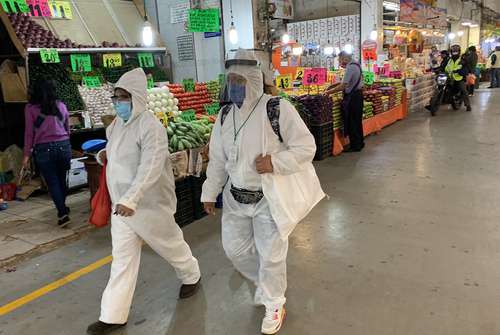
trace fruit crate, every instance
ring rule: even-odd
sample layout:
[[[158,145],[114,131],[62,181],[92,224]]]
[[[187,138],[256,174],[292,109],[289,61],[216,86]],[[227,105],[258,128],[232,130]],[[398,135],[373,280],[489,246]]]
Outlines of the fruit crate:
[[[194,221],[193,210],[193,199],[191,189],[191,182],[190,178],[186,178],[175,182],[176,189],[177,205],[177,210],[174,216],[177,223],[180,227],[186,226]]]
[[[333,134],[334,130],[332,121],[321,125],[315,126],[311,126],[311,132],[314,137],[316,144],[317,148],[316,153],[314,160],[319,161],[332,156],[333,152],[333,142],[334,138]]]
[[[206,180],[206,176],[207,175],[203,174],[199,177],[191,177],[191,190],[193,202],[193,215],[195,220],[199,220],[207,215],[201,202],[202,188],[203,184]]]

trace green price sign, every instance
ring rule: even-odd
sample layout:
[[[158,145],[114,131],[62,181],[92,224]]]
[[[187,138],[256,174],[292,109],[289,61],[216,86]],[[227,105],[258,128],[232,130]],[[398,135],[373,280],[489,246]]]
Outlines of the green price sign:
[[[375,73],[373,72],[367,71],[363,71],[363,76],[364,84],[368,85],[372,85],[374,83],[375,79]]]
[[[180,116],[182,120],[186,121],[187,122],[195,121],[196,119],[196,115],[195,110],[189,109],[191,110],[189,110],[182,112]]]
[[[195,90],[195,84],[194,79],[184,79],[182,82],[183,87],[185,92],[194,92]]]
[[[209,116],[216,115],[219,113],[220,107],[218,103],[213,103],[215,104],[208,104],[204,105],[204,107],[206,111]]]
[[[209,9],[193,9],[189,10],[189,20],[188,22],[189,32],[220,32],[220,14],[219,9],[215,8]]]
[[[101,82],[98,76],[84,76],[82,80],[84,85],[87,87],[92,88],[102,87],[101,86]]]
[[[40,54],[42,63],[60,63],[60,60],[58,52],[56,49],[40,49]]]
[[[92,69],[91,59],[90,54],[74,54],[70,55],[71,66],[73,72],[90,72]]]
[[[147,80],[147,88],[150,89],[154,87],[154,79],[152,77],[148,77]]]
[[[30,12],[29,6],[27,5],[26,0],[0,0],[0,3],[3,9],[6,13],[26,13]]]
[[[152,53],[139,53],[138,55],[138,59],[140,67],[145,68],[151,68],[155,66],[154,59]]]

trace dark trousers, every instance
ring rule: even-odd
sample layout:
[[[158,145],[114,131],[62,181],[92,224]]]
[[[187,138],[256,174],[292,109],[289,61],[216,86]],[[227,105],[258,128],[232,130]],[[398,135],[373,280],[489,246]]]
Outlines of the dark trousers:
[[[347,134],[349,138],[350,144],[351,149],[358,150],[362,149],[364,146],[363,120],[363,95],[361,90],[350,93],[349,95],[350,99],[346,105],[345,116],[347,120],[346,125]]]
[[[491,87],[496,88],[500,87],[500,68],[492,68],[490,74],[491,72]],[[500,61],[499,59],[498,61]]]
[[[66,207],[67,183],[67,172],[69,171],[71,163],[71,146],[69,140],[47,143],[36,145],[34,151],[35,162],[48,187],[49,192],[56,207],[58,212],[58,217],[61,218],[69,213],[69,209]]]
[[[455,88],[456,92],[460,93],[463,99],[464,103],[466,107],[470,107],[471,106],[466,83],[463,79],[462,81],[455,81]]]

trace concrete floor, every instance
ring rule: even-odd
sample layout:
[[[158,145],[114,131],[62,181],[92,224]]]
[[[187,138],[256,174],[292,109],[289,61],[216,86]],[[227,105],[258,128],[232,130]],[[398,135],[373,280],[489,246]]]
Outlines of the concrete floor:
[[[288,318],[280,334],[293,335],[316,334],[369,335],[491,335],[500,333],[500,209],[500,90],[478,92],[474,99],[473,112],[443,110],[434,119],[423,113],[415,114],[368,139],[366,151],[361,154],[346,154],[317,164],[321,180],[331,199],[320,204],[292,235],[289,262]],[[190,300],[179,302],[176,298],[179,285],[172,269],[148,248],[144,249],[140,277],[128,327],[118,334],[137,335],[141,334],[186,335],[258,334],[263,311],[251,305],[251,288],[232,268],[221,250],[219,218],[207,218],[186,228],[185,235],[200,263],[204,274],[202,291]],[[87,325],[98,318],[100,296],[108,278],[109,266],[105,266],[0,318],[0,335],[31,335],[84,334]],[[15,273],[0,273],[0,306],[110,254],[109,232],[101,230],[79,241],[19,265]]]

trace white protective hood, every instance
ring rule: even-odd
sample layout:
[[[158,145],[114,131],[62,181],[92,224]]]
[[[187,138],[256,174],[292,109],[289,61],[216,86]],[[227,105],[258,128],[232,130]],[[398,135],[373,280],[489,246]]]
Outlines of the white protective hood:
[[[125,123],[128,124],[132,123],[135,118],[139,115],[147,110],[147,78],[145,73],[142,68],[137,68],[124,74],[115,85],[115,89],[118,88],[124,89],[132,95],[132,117]]]
[[[244,65],[231,65],[226,70],[226,79],[229,74],[240,75],[246,79],[246,97],[241,109],[245,110],[249,105],[253,105],[262,95],[264,91],[263,82],[263,75],[259,65],[254,66]],[[259,64],[258,60],[253,51],[241,49],[237,49],[235,56],[230,60],[248,60],[255,61]]]

